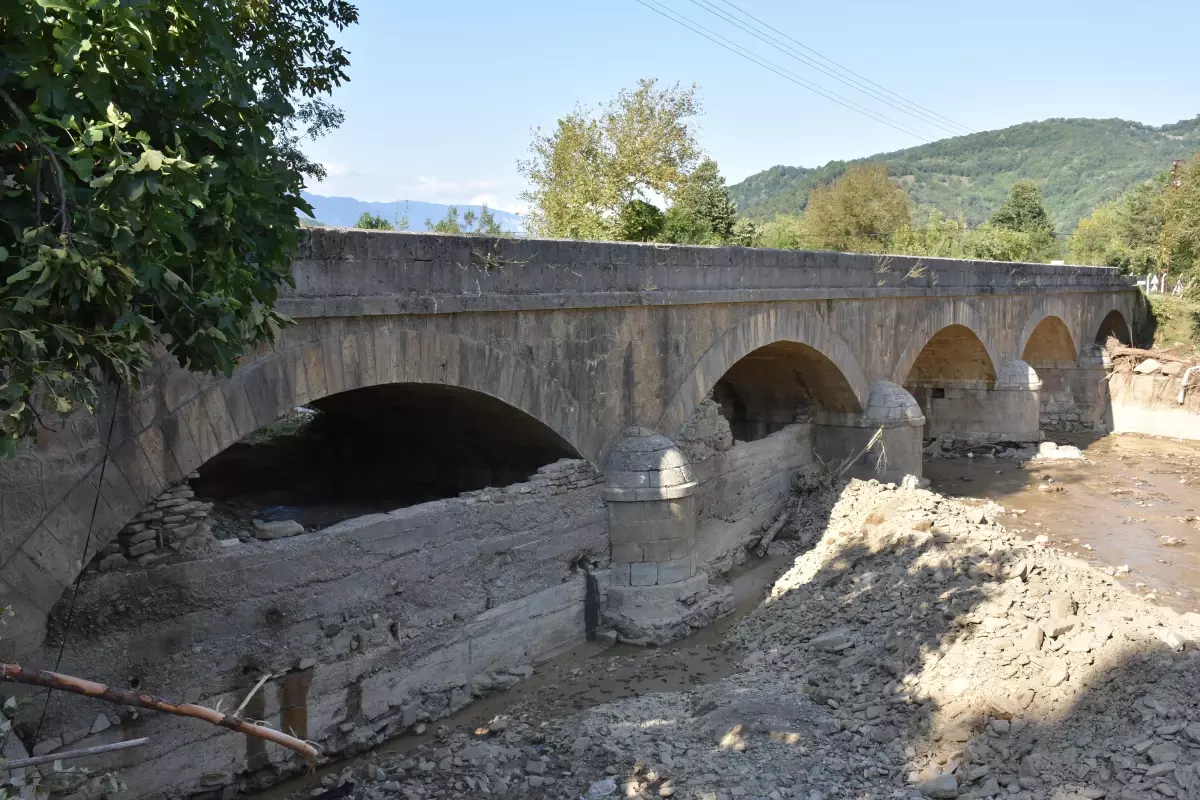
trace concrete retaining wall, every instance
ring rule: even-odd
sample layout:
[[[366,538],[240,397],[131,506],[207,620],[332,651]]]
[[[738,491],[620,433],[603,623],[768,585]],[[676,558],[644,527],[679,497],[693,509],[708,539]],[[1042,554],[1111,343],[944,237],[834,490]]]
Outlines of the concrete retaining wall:
[[[507,672],[544,659],[585,639],[585,575],[573,566],[581,561],[604,568],[608,545],[600,475],[582,461],[564,461],[546,468],[529,482],[355,519],[289,539],[234,545],[213,557],[89,575],[84,581],[62,671],[121,679],[167,697],[233,709],[265,671],[280,675],[261,690],[246,713],[321,743],[329,753],[353,753],[425,720],[437,719],[465,706],[472,696],[514,683],[524,671]],[[158,714],[123,714],[101,719],[113,706],[60,695],[51,706],[40,749],[76,747],[140,736],[152,737],[150,745],[88,766],[120,768],[134,798],[161,792],[173,796],[248,780],[274,777],[295,761],[284,751],[199,723]],[[56,649],[51,641],[41,655],[41,664],[52,663]],[[607,589],[607,571],[599,571],[601,594]]]
[[[1118,433],[1137,433],[1194,440],[1200,440],[1200,381],[1193,375],[1183,404],[1178,403],[1181,372],[1168,376],[1152,374],[1141,375],[1130,372],[1114,372],[1110,380],[1112,431]]]

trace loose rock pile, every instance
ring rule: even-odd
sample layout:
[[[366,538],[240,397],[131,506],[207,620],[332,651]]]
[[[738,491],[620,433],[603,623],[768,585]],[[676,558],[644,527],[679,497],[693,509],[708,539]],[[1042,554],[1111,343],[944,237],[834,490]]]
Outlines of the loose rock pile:
[[[436,743],[328,778],[311,796],[412,799],[496,796],[514,798],[634,797],[741,798],[1012,798],[1040,800],[1200,798],[1200,617],[1153,606],[1085,563],[1010,534],[992,522],[1001,508],[954,502],[924,490],[853,481],[831,503],[805,498],[803,531],[825,526],[825,534],[778,580],[764,603],[734,627],[727,642],[744,653],[742,672],[708,686],[605,704],[563,720],[545,721],[534,708],[475,733],[443,733]]]
[[[186,551],[207,542],[211,537],[206,520],[212,510],[212,504],[194,499],[194,494],[187,481],[197,477],[197,473],[191,473],[185,480],[170,487],[148,505],[118,533],[117,537],[100,551],[95,562],[96,568],[103,572],[133,562],[146,565],[174,551]]]

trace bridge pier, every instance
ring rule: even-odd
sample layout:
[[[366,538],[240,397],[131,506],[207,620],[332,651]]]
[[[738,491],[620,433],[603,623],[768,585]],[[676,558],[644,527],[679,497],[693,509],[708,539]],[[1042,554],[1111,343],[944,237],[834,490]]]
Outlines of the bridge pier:
[[[922,476],[922,436],[925,419],[915,398],[902,387],[889,381],[880,380],[872,384],[865,411],[860,415],[825,413],[818,414],[814,428],[814,450],[825,463],[837,464],[858,453],[869,444],[876,432],[882,430],[882,437],[849,472],[850,476],[898,483],[907,475]]]
[[[1042,383],[1036,371],[1024,361],[1013,359],[1002,363],[994,382],[978,379],[927,381],[906,387],[914,394],[924,412],[926,419],[924,434],[926,438],[948,439],[979,443],[1002,441],[1013,442],[1038,442],[1042,439],[1040,427]]]
[[[1112,430],[1113,424],[1109,380],[1112,370],[1112,361],[1101,346],[1088,345],[1078,360],[1037,366],[1038,373],[1043,382],[1041,415],[1041,426],[1045,431],[1066,432],[1106,433]]]
[[[709,587],[707,574],[696,569],[697,504],[695,495],[698,484],[686,455],[668,439],[645,428],[629,428],[608,459],[605,473],[611,559],[611,575],[605,621],[627,642],[651,644],[670,641],[732,609],[732,599],[727,591]]]

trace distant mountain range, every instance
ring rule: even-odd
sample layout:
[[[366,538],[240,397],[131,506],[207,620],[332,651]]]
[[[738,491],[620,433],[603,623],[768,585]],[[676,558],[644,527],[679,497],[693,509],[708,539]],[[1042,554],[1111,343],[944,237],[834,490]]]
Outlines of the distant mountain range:
[[[851,164],[874,160],[886,164],[890,173],[908,192],[916,207],[914,217],[919,222],[933,207],[951,216],[961,211],[971,225],[981,223],[1001,205],[1011,185],[1020,179],[1033,179],[1040,187],[1046,208],[1058,230],[1068,232],[1099,203],[1113,199],[1136,184],[1169,169],[1174,159],[1188,158],[1200,150],[1200,116],[1158,128],[1119,119],[1053,119],[941,140],[933,143],[851,161],[835,161],[816,168],[777,166],[756,174],[731,187],[731,195],[743,213],[758,220],[802,211],[812,188],[832,182]]]
[[[426,220],[438,221],[446,217],[450,205],[416,201],[369,202],[347,197],[327,197],[303,192],[302,196],[313,208],[315,221],[321,224],[338,227],[353,227],[361,215],[366,212],[382,217],[394,223],[407,216],[409,230],[426,231]],[[518,215],[500,210],[490,209],[499,225],[507,231],[518,233],[524,231]],[[460,220],[467,210],[472,210],[478,215],[482,209],[480,205],[460,204],[458,208]]]

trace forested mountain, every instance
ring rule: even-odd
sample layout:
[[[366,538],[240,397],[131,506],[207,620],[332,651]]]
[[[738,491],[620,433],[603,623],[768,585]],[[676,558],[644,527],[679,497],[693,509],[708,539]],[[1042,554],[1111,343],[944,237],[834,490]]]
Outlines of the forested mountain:
[[[951,216],[961,211],[972,226],[980,223],[1001,206],[1011,186],[1020,179],[1032,179],[1040,188],[1046,209],[1058,230],[1068,232],[1099,203],[1115,198],[1130,187],[1169,168],[1173,160],[1188,157],[1200,150],[1200,116],[1158,128],[1119,119],[1053,119],[963,136],[849,162],[837,161],[815,168],[777,166],[754,175],[731,187],[729,192],[742,212],[755,219],[770,219],[781,213],[797,213],[805,207],[810,189],[833,182],[852,163],[875,161],[883,163],[914,200],[917,220],[933,208]]]

